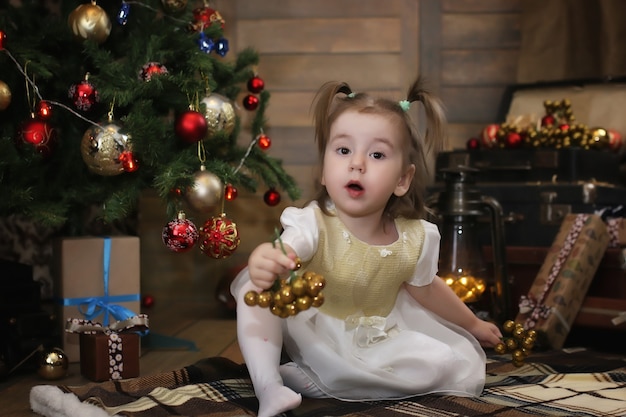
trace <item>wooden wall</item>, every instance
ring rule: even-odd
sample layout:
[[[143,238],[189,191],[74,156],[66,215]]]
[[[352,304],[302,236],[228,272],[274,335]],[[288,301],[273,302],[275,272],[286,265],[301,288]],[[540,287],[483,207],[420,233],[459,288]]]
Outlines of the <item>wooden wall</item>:
[[[503,93],[507,85],[514,83],[520,38],[519,30],[520,0],[253,0],[218,0],[210,3],[225,19],[231,59],[242,49],[253,46],[260,54],[258,72],[271,96],[267,114],[272,145],[268,152],[283,161],[287,171],[295,177],[304,193],[298,205],[312,197],[314,167],[317,159],[313,136],[310,106],[316,91],[325,81],[345,80],[356,90],[375,92],[402,100],[409,84],[419,72],[426,76],[430,89],[442,97],[447,107],[450,126],[450,147],[463,147],[468,138],[477,134],[485,124],[496,121]],[[148,193],[141,205],[142,223],[142,285],[146,291],[170,292],[195,290],[210,297],[212,289],[229,269],[245,263],[249,252],[261,242],[268,240],[278,223],[281,208],[293,203],[284,194],[282,204],[269,208],[262,200],[263,188],[254,195],[241,195],[226,207],[227,215],[237,222],[242,241],[235,255],[226,260],[213,260],[195,250],[185,254],[169,253],[160,240],[161,229],[168,220],[154,195]],[[151,279],[153,271],[167,272],[157,283]],[[243,132],[241,140],[246,145],[251,138]],[[192,218],[199,227],[205,219]]]

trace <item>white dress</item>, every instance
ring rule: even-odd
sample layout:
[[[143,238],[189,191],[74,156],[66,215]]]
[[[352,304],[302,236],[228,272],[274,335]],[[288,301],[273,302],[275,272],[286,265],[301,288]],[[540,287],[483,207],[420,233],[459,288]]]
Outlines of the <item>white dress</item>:
[[[325,277],[326,281],[324,306],[303,311],[282,321],[284,344],[289,356],[320,390],[328,396],[348,401],[394,399],[432,393],[466,396],[480,396],[485,382],[485,352],[473,336],[457,326],[445,321],[423,308],[396,282],[399,277],[411,285],[421,286],[429,284],[436,277],[440,237],[436,225],[422,220],[396,219],[399,239],[390,245],[374,246],[364,243],[351,234],[336,217],[323,215],[315,202],[304,208],[286,208],[281,217],[283,242],[294,249],[303,262],[303,271],[312,265],[319,269],[322,264],[327,270],[307,269]],[[235,296],[249,277],[246,269],[232,282],[231,291]],[[378,305],[378,300],[392,304],[387,307]],[[340,289],[339,293],[331,289],[335,283]]]

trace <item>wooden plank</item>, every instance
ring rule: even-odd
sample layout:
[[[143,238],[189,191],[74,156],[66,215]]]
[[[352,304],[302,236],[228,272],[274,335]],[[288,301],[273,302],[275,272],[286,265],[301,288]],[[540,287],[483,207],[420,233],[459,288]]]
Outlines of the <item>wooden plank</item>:
[[[521,12],[522,6],[522,0],[442,0],[442,10],[446,13],[458,13],[463,12],[467,13],[486,12],[496,13],[501,12]]]
[[[443,87],[441,96],[447,109],[448,120],[453,123],[491,123],[496,122],[499,112],[499,103],[505,91],[505,87],[493,86],[495,87]]]
[[[270,53],[351,53],[380,52],[384,53],[399,52],[401,31],[400,19],[396,18],[346,18],[324,19],[258,19],[238,20],[238,41],[241,46],[252,47],[263,54]]]
[[[313,1],[291,0],[272,0],[268,1],[248,0],[237,0],[238,16],[243,19],[286,18],[297,18],[322,17],[327,18],[351,16],[356,17],[380,17],[399,16],[403,11],[403,0],[387,0],[383,2],[379,0],[319,0]]]
[[[402,44],[400,50],[403,65],[401,69],[401,83],[406,90],[410,84],[416,77],[419,73],[419,63],[420,65],[419,52],[420,39],[419,22],[420,18],[418,2],[411,0],[405,0],[403,13],[401,22],[402,26],[401,30],[402,34],[401,40]]]
[[[494,49],[492,50],[464,50],[444,51],[442,54],[442,62],[441,75],[442,83],[447,86],[456,85],[477,86],[510,85],[515,83],[516,79],[516,73],[519,54],[519,50],[510,50]]]
[[[388,89],[395,89],[402,84],[402,72],[403,64],[401,55],[392,53],[373,53],[371,54],[289,54],[264,54],[258,68],[259,73],[265,80],[267,89],[271,92],[301,90],[317,91],[322,84],[331,80],[346,81],[359,90]]]
[[[439,0],[421,0],[419,4],[420,5],[419,18],[419,40],[420,56],[419,73],[429,80],[429,84],[432,91],[439,94],[441,86],[440,76],[441,60],[441,16],[441,4]]]
[[[317,145],[315,144],[314,131],[312,124],[307,127],[277,127],[266,130],[272,141],[272,146],[269,151],[271,155],[291,165],[311,165],[316,163],[318,159]]]
[[[447,49],[499,48],[519,48],[521,43],[520,20],[520,15],[515,13],[501,14],[444,14],[442,17],[442,29],[441,33],[442,41],[442,48]]]

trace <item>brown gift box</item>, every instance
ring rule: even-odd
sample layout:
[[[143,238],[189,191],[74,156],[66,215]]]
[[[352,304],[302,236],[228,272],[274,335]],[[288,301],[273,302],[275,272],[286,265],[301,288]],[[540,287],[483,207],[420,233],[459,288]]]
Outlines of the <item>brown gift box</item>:
[[[83,317],[86,306],[85,302],[94,300],[111,304],[120,305],[139,315],[140,309],[140,242],[138,237],[130,236],[109,237],[111,244],[108,280],[108,300],[105,296],[104,261],[105,237],[82,237],[58,239],[54,244],[54,262],[55,292],[59,305],[59,324],[62,329],[69,318]],[[70,362],[79,362],[80,355],[79,334],[63,332],[62,347]],[[98,317],[86,317],[105,324],[116,320],[105,311]]]
[[[522,296],[520,302],[520,311],[514,321],[523,323],[526,329],[535,329],[538,333],[540,345],[546,345],[554,349],[562,348],[570,329],[582,305],[588,289],[609,243],[609,237],[606,225],[599,216],[590,214],[567,214],[555,239],[529,291],[528,296]]]
[[[115,333],[109,334],[99,333],[97,334],[80,334],[80,369],[83,376],[93,381],[98,382],[110,380],[125,379],[139,376],[139,359],[140,355],[139,336],[137,333]],[[114,352],[110,354],[110,349],[113,345]]]

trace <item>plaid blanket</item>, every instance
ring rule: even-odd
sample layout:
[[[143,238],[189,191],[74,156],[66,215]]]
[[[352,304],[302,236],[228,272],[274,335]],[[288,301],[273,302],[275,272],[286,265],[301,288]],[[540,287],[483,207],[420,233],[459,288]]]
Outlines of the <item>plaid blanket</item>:
[[[295,417],[332,416],[371,417],[404,416],[430,417],[475,416],[509,417],[548,416],[576,416],[611,417],[626,416],[626,358],[583,350],[569,353],[564,351],[533,353],[521,368],[511,365],[510,355],[490,355],[487,367],[487,382],[482,396],[478,398],[426,395],[398,401],[346,402],[333,399],[304,399],[300,407],[285,415]],[[64,416],[103,417],[112,415],[134,417],[191,416],[197,417],[210,416],[223,417],[255,415],[258,405],[245,366],[220,357],[212,357],[175,371],[127,380],[88,384],[83,386],[35,386],[31,392],[31,408],[37,413],[50,417]]]

